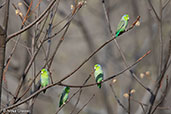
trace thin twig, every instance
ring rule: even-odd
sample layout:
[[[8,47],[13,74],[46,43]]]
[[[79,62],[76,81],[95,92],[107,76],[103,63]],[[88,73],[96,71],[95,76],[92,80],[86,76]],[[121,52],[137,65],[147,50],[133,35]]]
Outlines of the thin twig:
[[[28,17],[28,15],[32,6],[33,0],[31,0],[30,4],[27,11],[23,21],[22,24],[22,28],[23,26],[26,21]]]
[[[131,100],[130,99],[131,95],[130,91],[131,93],[131,90],[129,90],[128,97],[128,114],[131,114]]]
[[[144,104],[140,102],[139,101],[134,99],[131,97],[130,97],[133,102],[134,100],[134,102],[139,104],[141,107],[144,113],[145,114],[146,110],[145,112],[144,106],[149,106],[146,104]]]
[[[81,96],[82,90],[80,90],[77,100],[70,114],[74,114],[73,113],[75,110],[80,100]]]
[[[49,27],[47,31],[47,35],[48,33],[47,38],[51,37],[50,36],[52,31],[52,25],[55,18],[56,12],[57,12],[60,0],[57,1],[59,2],[56,2],[56,7],[54,12],[53,14],[53,10],[51,11],[50,18]],[[49,39],[48,42],[48,48],[46,54],[45,60],[48,61],[49,56],[50,52],[51,44],[51,39]],[[53,79],[50,71],[50,76],[52,84],[53,84]],[[50,70],[50,67],[48,67],[48,70]],[[53,61],[53,60],[52,59],[52,61]]]
[[[102,0],[102,3],[104,11],[106,17],[107,23],[110,33],[112,33],[112,31],[110,23],[109,17],[105,3],[105,0]]]
[[[70,114],[72,114],[76,108],[79,102],[81,96],[82,90],[82,88],[78,89],[80,90],[79,95],[74,107],[71,112]],[[89,76],[83,84],[84,86],[86,84],[89,79],[92,75],[91,73]]]
[[[3,89],[13,97],[15,97],[7,88],[3,87]]]
[[[66,20],[73,15],[72,14],[71,12],[70,14],[65,17],[60,21],[57,23],[53,25],[52,29],[55,29],[57,27]]]
[[[115,91],[111,83],[110,85],[112,92],[113,93],[116,100],[119,105],[128,113],[128,112],[127,108],[123,105],[117,96]]]
[[[166,85],[164,93],[163,91],[163,96],[162,96],[160,101],[159,102],[154,108],[151,114],[155,114],[154,113],[156,110],[158,106],[159,108],[159,106],[164,100],[167,94],[168,88],[168,76],[166,76]]]
[[[4,7],[7,1],[5,1],[0,5],[0,9],[3,8],[3,5]]]
[[[8,59],[7,57],[5,68],[4,66],[3,78],[5,81],[5,75],[8,69],[10,62],[15,50],[16,50],[17,46],[19,42],[20,37],[18,37],[16,42],[10,54],[9,55]]]
[[[13,2],[12,5],[16,12],[16,10],[19,10],[21,12],[16,6]],[[19,16],[21,21],[23,21],[23,17],[21,15],[17,15]],[[25,23],[24,24],[26,27]]]
[[[8,24],[9,16],[9,12],[10,4],[10,0],[7,0],[6,3],[7,3],[6,6],[6,11],[5,15],[6,17],[4,19],[5,27],[4,31],[5,29],[5,34],[7,35]]]
[[[163,5],[162,10],[163,11],[164,10],[171,0],[169,0]]]
[[[57,0],[52,0],[51,2],[41,15],[35,20],[27,26],[24,28],[12,34],[7,37],[6,43],[11,39],[16,36],[22,33],[30,28],[37,23],[43,20],[40,19],[43,18],[45,15],[52,7],[56,1]]]
[[[158,15],[151,2],[151,0],[147,0],[155,15],[158,21],[160,21],[160,19]]]
[[[84,106],[83,104],[83,107],[75,114],[79,114],[85,107],[85,105],[86,107],[88,103],[94,98],[95,94],[93,94],[93,95],[88,101]]]
[[[23,44],[19,42],[18,41],[18,46],[19,45],[22,47],[26,48],[26,49],[30,56],[31,58],[31,50],[30,52],[31,48],[30,48],[27,46],[26,46]],[[16,44],[17,40],[12,39],[11,41],[15,42]]]

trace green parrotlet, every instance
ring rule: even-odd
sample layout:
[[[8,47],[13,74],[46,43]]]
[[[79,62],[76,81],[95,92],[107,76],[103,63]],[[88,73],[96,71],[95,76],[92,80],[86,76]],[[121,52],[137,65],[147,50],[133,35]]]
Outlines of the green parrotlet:
[[[40,79],[41,85],[42,88],[47,86],[49,83],[49,74],[48,70],[44,68],[44,69],[41,70],[41,75]],[[45,93],[46,90],[42,91]]]
[[[97,64],[94,66],[94,71],[95,69],[94,73],[95,79],[97,84],[98,82],[99,84],[96,85],[99,87],[97,88],[101,88],[101,83],[100,82],[103,80],[104,73],[103,72],[101,65]]]
[[[116,34],[115,32],[116,36],[114,37],[117,37],[122,33],[124,32],[128,24],[129,18],[130,17],[126,14],[124,15],[123,15],[117,27]]]
[[[66,86],[68,87],[65,87],[61,95],[59,103],[59,107],[61,107],[67,100],[69,95],[70,89],[70,87]]]

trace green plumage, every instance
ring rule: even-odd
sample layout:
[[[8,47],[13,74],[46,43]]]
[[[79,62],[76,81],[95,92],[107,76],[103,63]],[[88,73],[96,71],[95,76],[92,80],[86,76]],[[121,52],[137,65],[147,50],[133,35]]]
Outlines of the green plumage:
[[[42,69],[41,72],[41,78],[40,76],[41,86],[42,88],[47,86],[49,83],[49,71],[48,73],[47,69]],[[42,91],[45,93],[46,90]]]
[[[104,73],[103,72],[102,67],[98,64],[97,63],[94,67],[94,71],[95,69],[94,73],[95,79],[97,84],[98,82],[99,84],[96,85],[100,88],[101,88],[101,83],[100,82],[103,80]]]
[[[124,15],[123,15],[117,27],[116,34],[115,32],[116,36],[114,37],[117,37],[122,33],[124,32],[128,24],[129,18],[130,17],[126,14]]]
[[[67,100],[69,95],[70,89],[70,87],[65,87],[61,95],[59,103],[59,107],[61,107],[61,105],[63,105]]]

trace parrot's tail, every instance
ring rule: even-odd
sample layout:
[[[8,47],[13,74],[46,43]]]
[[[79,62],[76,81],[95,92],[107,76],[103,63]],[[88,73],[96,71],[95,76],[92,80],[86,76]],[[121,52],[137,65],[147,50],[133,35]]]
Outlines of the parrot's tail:
[[[46,90],[47,89],[43,90],[43,93],[47,92],[46,91]]]
[[[117,32],[115,36],[115,38],[117,38],[120,32]]]
[[[101,84],[97,84],[98,88],[101,88]]]

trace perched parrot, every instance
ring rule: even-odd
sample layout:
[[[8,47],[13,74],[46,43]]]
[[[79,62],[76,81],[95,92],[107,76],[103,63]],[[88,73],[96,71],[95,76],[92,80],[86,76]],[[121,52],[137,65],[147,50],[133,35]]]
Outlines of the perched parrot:
[[[95,69],[94,74],[96,81],[96,83],[99,83],[100,83],[100,84],[97,84],[98,87],[101,88],[101,84],[100,81],[101,82],[103,79],[103,74],[104,76],[103,71],[101,65],[97,64],[94,66],[94,71]]]
[[[63,105],[67,100],[69,95],[70,89],[70,87],[66,86],[68,87],[65,87],[62,93],[60,99],[59,106],[60,108],[62,104]]]
[[[116,36],[114,37],[118,37],[118,35],[119,35],[123,32],[124,32],[128,24],[129,18],[130,17],[126,14],[124,15],[123,15],[117,27],[116,34],[115,32]]]
[[[49,71],[48,73],[47,68],[46,70],[45,68],[41,70],[41,75],[40,79],[41,85],[42,88],[47,86],[49,83]],[[46,90],[42,91],[45,93]]]

